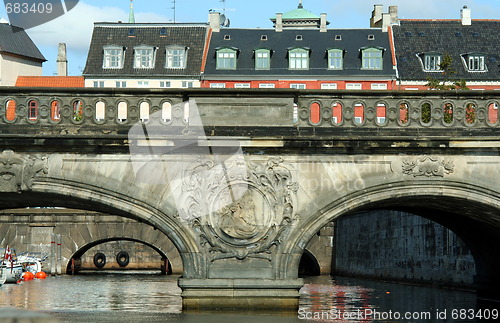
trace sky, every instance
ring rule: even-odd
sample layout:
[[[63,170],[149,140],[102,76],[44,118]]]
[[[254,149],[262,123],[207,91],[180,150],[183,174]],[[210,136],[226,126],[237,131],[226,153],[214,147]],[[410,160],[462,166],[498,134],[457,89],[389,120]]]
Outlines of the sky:
[[[78,4],[69,12],[49,22],[27,30],[28,33],[48,61],[43,64],[43,75],[55,75],[57,70],[56,65],[57,49],[59,42],[67,43],[69,75],[81,75],[85,65],[94,22],[107,22],[128,21],[130,0],[80,0]],[[399,17],[405,19],[419,18],[432,19],[460,19],[460,8],[466,5],[471,9],[473,19],[500,19],[500,0],[339,0],[303,0],[304,8],[315,14],[327,13],[327,19],[330,23],[329,28],[369,28],[369,21],[374,4],[383,4],[385,13],[389,5],[396,5],[399,9]],[[175,0],[175,22],[192,22],[203,23],[207,22],[209,9],[226,9],[226,16],[230,19],[232,28],[272,28],[272,23],[269,18],[274,17],[277,12],[286,12],[296,8],[300,0],[208,0]],[[152,23],[174,22],[174,0],[133,0],[136,23]],[[0,4],[0,18],[8,19],[4,6]]]

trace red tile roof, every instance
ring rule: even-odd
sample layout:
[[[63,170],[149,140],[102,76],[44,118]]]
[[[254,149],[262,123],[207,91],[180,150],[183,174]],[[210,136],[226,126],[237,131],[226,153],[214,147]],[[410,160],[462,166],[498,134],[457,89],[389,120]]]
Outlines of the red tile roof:
[[[16,86],[21,87],[84,87],[84,77],[80,76],[18,76]]]

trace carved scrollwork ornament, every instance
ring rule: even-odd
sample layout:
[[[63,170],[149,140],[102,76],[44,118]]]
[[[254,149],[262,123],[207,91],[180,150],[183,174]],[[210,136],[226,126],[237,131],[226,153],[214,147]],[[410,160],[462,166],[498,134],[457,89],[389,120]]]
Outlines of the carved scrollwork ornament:
[[[452,159],[448,160],[426,156],[424,156],[417,159],[403,161],[402,166],[402,170],[403,174],[410,175],[414,177],[444,177],[445,175],[453,173],[455,165]]]
[[[47,158],[45,157],[28,156],[16,154],[11,150],[4,150],[0,156],[0,192],[17,192],[32,190],[33,180],[36,175],[41,173],[48,174]]]
[[[212,260],[228,258],[236,258],[240,260],[250,257],[264,258],[270,260],[271,248],[280,243],[284,231],[289,230],[291,225],[299,217],[294,213],[297,203],[296,195],[299,185],[292,180],[292,173],[281,159],[273,159],[263,162],[256,162],[246,161],[243,156],[233,157],[219,163],[209,158],[201,158],[190,169],[184,178],[182,186],[181,208],[178,213],[180,217],[188,220],[198,233],[200,238],[200,244],[211,251]]]

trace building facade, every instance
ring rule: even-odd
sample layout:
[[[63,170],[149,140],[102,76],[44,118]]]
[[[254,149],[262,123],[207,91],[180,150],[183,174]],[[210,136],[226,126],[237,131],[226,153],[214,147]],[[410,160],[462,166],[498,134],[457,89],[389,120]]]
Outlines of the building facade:
[[[32,76],[42,76],[42,63],[46,61],[45,58],[31,39],[22,28],[16,27],[11,25],[3,19],[0,23],[0,86],[14,86],[19,75]]]
[[[179,23],[163,24],[112,23],[96,23],[94,29],[86,65],[83,73],[86,87],[147,88],[179,88],[200,87],[200,75],[207,35],[207,24],[183,24]]]
[[[217,88],[268,88],[382,90],[392,89],[396,79],[388,33],[378,28],[354,29],[327,29],[326,13],[317,16],[306,10],[300,3],[298,8],[283,14],[279,13],[272,19],[275,29],[249,29],[221,28],[217,26],[218,18],[217,13],[213,13],[210,18],[212,33],[202,81],[202,87]]]

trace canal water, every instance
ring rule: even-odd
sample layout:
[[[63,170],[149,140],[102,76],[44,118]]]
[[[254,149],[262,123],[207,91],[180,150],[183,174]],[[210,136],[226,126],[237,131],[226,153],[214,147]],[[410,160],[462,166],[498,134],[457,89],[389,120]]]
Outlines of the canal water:
[[[163,322],[167,321],[194,322],[337,322],[497,322],[500,304],[496,303],[491,307],[481,310],[477,307],[478,301],[475,293],[471,292],[343,278],[334,278],[327,276],[306,278],[306,285],[301,289],[300,308],[298,313],[221,313],[217,312],[193,314],[182,313],[180,291],[177,285],[177,276],[109,274],[105,275],[87,275],[50,277],[44,280],[33,280],[16,285],[8,284],[0,287],[0,308],[14,308],[46,313],[62,322]],[[490,320],[483,320],[488,315]]]

